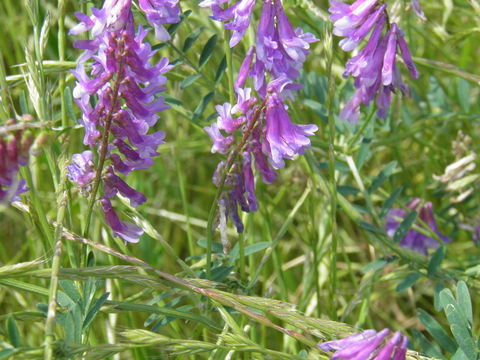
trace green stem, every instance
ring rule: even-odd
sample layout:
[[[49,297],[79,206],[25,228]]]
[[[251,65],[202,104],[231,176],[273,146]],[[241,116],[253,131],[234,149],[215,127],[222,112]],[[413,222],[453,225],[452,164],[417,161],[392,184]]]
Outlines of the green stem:
[[[232,105],[235,103],[234,84],[234,74],[233,67],[232,54],[232,50],[230,47],[229,42],[229,38],[227,30],[224,29],[224,37],[225,41],[224,42],[225,54],[227,62],[228,79],[229,89],[229,101]]]
[[[59,61],[64,63],[65,59],[65,23],[64,19],[65,7],[65,0],[58,0],[58,43]],[[59,79],[59,89],[61,100],[61,110],[62,128],[68,126],[67,109],[65,103],[65,74],[61,72]]]
[[[207,239],[206,260],[207,258],[206,271],[207,279],[210,279],[212,262],[212,246],[214,234],[213,223],[217,208],[218,202],[225,186],[225,182],[228,175],[233,164],[241,150],[244,146],[249,138],[260,116],[264,112],[265,103],[264,101],[254,112],[251,122],[244,133],[242,139],[235,149],[230,154],[228,157],[215,197],[209,213],[207,224]]]
[[[92,190],[89,201],[86,217],[86,222],[83,233],[84,238],[88,236],[91,221],[91,217],[96,199],[96,195],[100,184],[107,153],[109,136],[110,134],[110,129],[114,111],[116,107],[119,95],[119,90],[123,69],[123,58],[119,63],[118,71],[113,88],[111,106],[104,122],[104,130],[100,145],[100,155]]]
[[[347,153],[351,153],[352,152],[352,148],[358,140],[363,134],[370,122],[374,117],[375,111],[375,106],[372,106],[372,109],[366,120],[363,123],[360,129],[356,132],[354,136],[348,143],[347,150],[348,148]]]
[[[62,244],[63,222],[65,217],[67,200],[68,197],[65,184],[66,180],[66,172],[65,161],[61,161],[62,165],[62,172],[59,187],[59,195],[57,200],[58,208],[54,234],[55,244],[55,250],[52,263],[51,278],[49,292],[49,301],[47,317],[45,328],[45,345],[44,360],[53,360],[53,343],[55,339],[55,329],[56,305],[57,301],[56,296],[58,285],[58,276],[60,268],[60,264],[62,249]]]
[[[333,55],[333,45],[331,28],[331,24],[329,24],[327,29],[326,38],[328,41],[329,45],[327,49],[328,55],[327,72],[329,75],[328,96],[327,100],[328,116],[329,140],[329,175],[330,209],[331,233],[331,251],[330,274],[331,296],[332,303],[331,312],[331,317],[334,321],[336,318],[336,301],[337,279],[337,245],[338,241],[337,234],[336,211],[337,207],[337,194],[335,174],[335,128],[334,105],[334,99],[336,86],[334,75],[332,71]]]

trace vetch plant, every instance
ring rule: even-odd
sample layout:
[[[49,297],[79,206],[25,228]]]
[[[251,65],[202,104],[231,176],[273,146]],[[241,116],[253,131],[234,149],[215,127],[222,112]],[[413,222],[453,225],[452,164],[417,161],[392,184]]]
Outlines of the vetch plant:
[[[158,155],[157,147],[163,143],[164,133],[160,131],[149,134],[149,130],[159,119],[157,113],[168,108],[160,94],[164,89],[166,78],[163,74],[171,69],[167,58],[162,58],[155,66],[150,63],[155,52],[148,43],[144,41],[147,31],[141,26],[135,27],[130,0],[106,1],[101,9],[92,9],[93,16],[77,14],[81,22],[69,32],[75,35],[91,30],[93,40],[79,40],[74,43],[77,48],[85,50],[74,72],[78,82],[74,90],[75,101],[82,111],[81,123],[85,129],[84,144],[99,152],[97,165],[94,164],[92,151],[86,151],[81,154],[74,155],[73,162],[69,167],[69,178],[85,190],[90,190],[90,200],[85,231],[88,235],[91,214],[101,183],[103,195],[101,200],[106,222],[112,229],[115,235],[127,242],[138,242],[142,230],[131,223],[120,221],[109,200],[119,193],[130,200],[130,205],[135,207],[145,202],[146,197],[129,186],[117,173],[127,177],[132,171],[149,168],[153,163],[153,158]],[[155,26],[157,38],[167,39],[161,25],[177,20],[179,10],[175,2],[150,1],[141,1],[140,5],[147,15],[147,19]],[[90,75],[87,74],[87,65],[91,67]]]

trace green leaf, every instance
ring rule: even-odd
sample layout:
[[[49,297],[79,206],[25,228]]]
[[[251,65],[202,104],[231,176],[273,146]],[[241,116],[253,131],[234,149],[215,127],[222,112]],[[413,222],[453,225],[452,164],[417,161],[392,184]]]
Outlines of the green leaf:
[[[394,191],[387,199],[384,203],[381,209],[380,213],[380,217],[383,218],[388,212],[392,207],[395,202],[396,198],[400,195],[403,190],[403,187],[400,187],[394,190]]]
[[[455,342],[450,338],[446,332],[438,322],[430,315],[422,309],[418,309],[418,317],[426,329],[438,344],[445,350],[452,354],[457,350],[457,346]]]
[[[12,356],[18,352],[20,350],[12,348],[7,348],[9,349],[4,349],[0,351],[0,359],[6,359]]]
[[[222,79],[223,75],[224,74],[227,67],[227,60],[226,56],[224,56],[218,67],[216,72],[214,81],[216,85]]]
[[[18,328],[14,319],[12,316],[9,316],[7,320],[7,329],[8,337],[10,344],[16,348],[20,347],[20,337],[19,333]]]
[[[465,282],[460,280],[457,284],[457,298],[458,304],[460,308],[463,312],[467,319],[470,325],[472,325],[473,321],[473,316],[472,305],[470,296],[468,288]]]
[[[167,30],[171,36],[172,35],[175,34],[179,27],[183,22],[192,12],[192,10],[188,10],[186,11],[180,15],[180,21],[177,23],[170,25]]]
[[[370,271],[376,271],[381,269],[387,265],[388,264],[396,260],[398,258],[396,257],[391,257],[387,258],[384,258],[375,260],[369,263],[360,270],[364,273],[366,273]]]
[[[443,260],[445,256],[446,251],[446,247],[444,246],[439,247],[432,256],[429,262],[428,269],[428,275],[432,275],[436,273],[440,267]]]
[[[209,60],[213,53],[216,44],[218,39],[218,35],[216,34],[211,37],[210,38],[205,45],[200,56],[198,66],[201,67]]]
[[[372,184],[368,190],[368,193],[372,193],[380,187],[391,175],[395,169],[397,162],[393,161],[388,164],[385,167],[373,181]]]
[[[197,106],[193,113],[192,120],[192,121],[196,122],[201,116],[205,110],[205,109],[212,100],[214,96],[214,91],[213,91],[209,93],[204,97],[203,97],[199,104]]]
[[[77,304],[66,314],[65,325],[65,337],[66,341],[77,344],[81,344],[82,336],[81,337],[82,329],[82,315],[80,306]]]
[[[223,253],[223,245],[217,242],[212,242],[212,252],[217,253]],[[197,244],[201,247],[205,249],[207,248],[207,244],[205,239],[201,239],[197,241]]]
[[[412,329],[413,337],[418,344],[419,344],[422,351],[424,353],[428,356],[438,359],[444,360],[445,358],[442,354],[441,350],[438,345],[439,344],[428,341],[426,337],[419,331],[416,329]]]
[[[458,99],[463,112],[467,114],[470,110],[470,98],[471,100],[470,91],[470,87],[469,82],[461,78],[457,78],[457,89]]]
[[[259,242],[245,247],[244,252],[245,256],[248,256],[260,251],[261,251],[271,246],[273,244],[270,242]]]
[[[85,318],[82,326],[83,330],[87,329],[90,324],[93,320],[107,299],[110,293],[106,292],[98,299],[95,302],[87,314]]]
[[[184,52],[188,51],[193,45],[203,31],[204,29],[204,27],[200,27],[194,31],[185,39],[184,44],[182,50]]]
[[[409,288],[415,284],[420,277],[420,274],[418,273],[412,273],[408,275],[397,285],[396,290],[397,292],[401,292]]]
[[[72,90],[67,85],[64,90],[64,97],[66,109],[67,113],[70,118],[71,123],[75,122],[77,118],[75,114],[72,94]]]
[[[212,279],[213,281],[217,282],[221,282],[225,280],[234,268],[234,266],[221,266],[214,268],[211,273]]]
[[[360,222],[359,220],[358,225],[366,230],[370,231],[370,232],[383,234],[384,232],[383,230],[371,224],[361,221]]]
[[[199,74],[195,74],[191,75],[186,78],[180,83],[180,87],[182,90],[186,88],[195,82],[195,81],[201,77],[201,75]]]
[[[465,327],[461,325],[453,324],[450,327],[450,328],[454,337],[462,350],[464,352],[468,359],[475,360],[477,359],[478,352],[471,334],[469,330]],[[451,310],[452,305],[447,305],[447,311]]]
[[[393,237],[393,242],[396,243],[400,242],[405,236],[408,231],[416,220],[417,214],[414,210],[404,218],[395,232],[394,236]]]
[[[342,186],[338,186],[337,188],[337,191],[341,194],[345,196],[350,195],[355,195],[359,193],[360,191],[360,190],[352,186],[346,185]]]
[[[82,298],[81,294],[78,291],[73,281],[67,280],[60,280],[59,283],[60,286],[65,293],[74,303],[80,303]]]

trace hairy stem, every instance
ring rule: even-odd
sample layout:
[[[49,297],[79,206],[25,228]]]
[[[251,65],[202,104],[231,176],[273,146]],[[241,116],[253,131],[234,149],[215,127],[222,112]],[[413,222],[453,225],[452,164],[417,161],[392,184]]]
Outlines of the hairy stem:
[[[123,64],[124,60],[120,59],[119,63],[117,76],[116,76],[112,93],[112,97],[111,106],[104,122],[104,129],[100,145],[100,155],[92,190],[87,210],[85,227],[83,232],[83,236],[87,237],[90,227],[91,217],[97,194],[100,184],[107,153],[110,130],[112,120],[119,96],[119,90],[123,69]]]
[[[232,152],[228,156],[226,165],[221,179],[212,205],[209,214],[207,225],[207,251],[206,255],[207,259],[206,269],[207,275],[207,279],[210,279],[212,259],[212,247],[214,231],[213,224],[217,208],[217,204],[224,189],[226,179],[234,162],[241,150],[245,145],[251,134],[260,116],[263,112],[265,107],[265,102],[263,102],[255,111],[253,115],[252,120],[245,131],[241,141]]]

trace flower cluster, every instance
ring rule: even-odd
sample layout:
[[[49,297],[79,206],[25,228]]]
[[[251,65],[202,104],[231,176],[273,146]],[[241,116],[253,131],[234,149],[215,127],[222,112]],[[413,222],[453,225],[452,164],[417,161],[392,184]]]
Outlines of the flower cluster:
[[[351,51],[358,47],[363,40],[370,36],[366,44],[358,53],[347,62],[344,77],[353,76],[355,80],[354,85],[357,90],[340,114],[341,119],[356,122],[360,116],[360,104],[367,105],[376,98],[377,116],[385,119],[390,105],[392,93],[399,91],[403,94],[407,94],[408,90],[402,79],[396,62],[398,50],[413,79],[418,77],[418,73],[414,64],[402,31],[397,24],[389,22],[385,4],[377,0],[357,0],[351,5],[335,0],[330,0],[330,16],[334,23],[333,33],[338,36],[344,37],[339,44],[344,51]]]
[[[7,131],[6,137],[0,137],[0,204],[8,203],[21,200],[19,195],[28,191],[25,180],[19,177],[19,172],[20,166],[27,166],[29,151],[33,141],[33,134],[29,133],[25,133],[21,130]],[[6,122],[4,128],[8,129],[9,126],[13,126],[17,123],[13,118]],[[23,120],[31,120],[31,115],[24,115]]]
[[[135,170],[146,169],[153,164],[153,157],[158,156],[157,147],[163,143],[164,133],[160,131],[148,134],[149,130],[157,121],[159,117],[157,113],[167,108],[159,94],[164,90],[166,78],[163,74],[171,68],[166,58],[162,58],[157,64],[151,65],[150,60],[155,53],[149,44],[143,41],[148,32],[140,26],[136,30],[131,9],[131,0],[106,0],[102,9],[92,9],[92,17],[77,12],[80,23],[71,30],[70,34],[78,34],[91,30],[92,40],[80,40],[75,42],[74,47],[85,50],[74,72],[77,82],[74,92],[74,97],[83,114],[80,121],[85,129],[84,144],[99,152],[98,172],[102,172],[107,164],[104,173],[96,173],[94,162],[94,152],[89,150],[73,156],[73,163],[68,167],[70,179],[78,184],[82,190],[96,192],[95,182],[102,180],[104,196],[101,200],[107,223],[116,235],[128,242],[137,242],[142,231],[132,224],[121,222],[116,215],[109,200],[118,193],[128,198],[131,205],[135,207],[146,201],[146,197],[130,187],[118,174],[125,176]],[[139,1],[141,9],[145,11],[148,20],[152,22],[158,37],[163,38],[161,25],[177,20],[179,11],[176,1],[166,0]]]
[[[401,246],[411,249],[427,256],[427,249],[435,249],[439,247],[438,241],[431,237],[411,228],[400,242]],[[441,234],[438,229],[434,216],[432,204],[431,202],[427,202],[422,206],[420,198],[415,198],[407,204],[407,208],[412,211],[417,211],[419,219],[425,223],[431,231],[433,231],[443,242],[447,243],[451,241],[451,239]],[[386,226],[387,233],[391,238],[394,235],[402,220],[407,216],[407,212],[405,210],[398,208],[390,210],[387,215]],[[423,228],[420,223],[416,222],[416,227]]]
[[[258,208],[255,192],[255,181],[253,167],[255,167],[265,183],[269,184],[278,177],[275,171],[285,166],[284,159],[292,159],[297,155],[303,154],[304,149],[310,146],[309,137],[318,129],[316,125],[304,125],[294,124],[289,117],[285,102],[286,98],[293,98],[293,92],[302,88],[293,81],[299,77],[301,68],[309,52],[309,44],[317,40],[312,34],[303,32],[300,28],[294,30],[285,13],[281,0],[265,0],[263,4],[261,16],[257,32],[256,46],[250,47],[241,66],[234,86],[238,102],[234,105],[227,103],[215,106],[218,114],[217,122],[204,128],[213,141],[212,152],[228,154],[227,160],[219,163],[214,175],[214,183],[221,189],[225,188],[220,201],[227,214],[235,224],[238,232],[243,232],[243,225],[238,214],[238,207],[245,212],[255,212]],[[199,6],[211,6],[214,20],[229,21],[224,27],[234,31],[230,43],[231,48],[240,41],[249,25],[255,4],[255,0],[239,0],[225,10],[220,6],[229,0],[204,0]],[[244,86],[249,77],[253,79],[253,86],[259,96],[254,95],[252,89]],[[235,142],[234,131],[240,130],[241,140]]]
[[[299,77],[301,69],[309,52],[310,44],[318,40],[312,33],[304,33],[301,28],[294,29],[290,23],[283,7],[281,0],[268,0],[263,2],[262,11],[257,31],[256,45],[249,50],[242,65],[241,74],[237,83],[237,87],[242,87],[241,83],[248,77],[252,77],[254,82],[254,88],[265,98],[267,87],[266,74],[270,74],[274,80],[283,76],[293,81]],[[242,38],[250,23],[251,16],[255,5],[255,0],[240,0],[224,11],[220,6],[227,0],[204,0],[199,6],[211,6],[214,19],[221,21],[231,21],[224,26],[234,31],[230,43],[231,47],[235,46]]]
[[[392,334],[389,329],[385,329],[379,332],[372,330],[366,330],[360,333],[357,333],[348,337],[338,340],[331,341],[319,344],[319,348],[325,351],[333,351],[335,352],[331,359],[334,360],[358,360],[362,359],[375,360],[387,360],[391,359],[400,360],[405,360],[406,356],[408,342],[408,338],[399,332]]]

